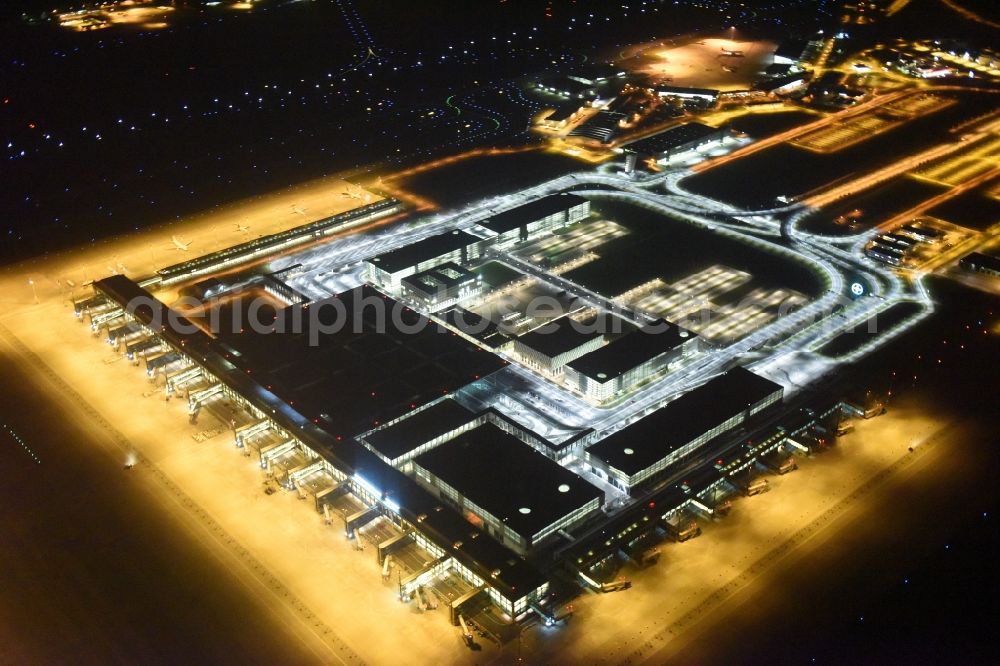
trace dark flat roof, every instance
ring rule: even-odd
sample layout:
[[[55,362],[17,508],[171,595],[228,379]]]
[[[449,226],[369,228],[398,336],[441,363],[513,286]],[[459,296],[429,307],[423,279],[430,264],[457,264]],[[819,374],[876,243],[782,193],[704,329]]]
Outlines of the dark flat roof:
[[[618,376],[695,337],[694,333],[681,328],[674,324],[660,320],[662,323],[641,328],[613,340],[607,345],[569,362],[567,366],[588,377],[603,382]]]
[[[546,120],[557,122],[569,119],[574,114],[580,109],[581,105],[577,102],[568,102],[559,105],[544,118]]]
[[[371,258],[369,261],[388,273],[393,273],[432,259],[460,248],[472,245],[483,240],[478,237],[460,230],[455,230],[450,232],[434,235],[416,242]]]
[[[676,94],[687,94],[709,96],[718,96],[720,91],[715,89],[711,89],[691,87],[681,87],[675,86],[657,85],[655,88],[656,92],[667,95]]]
[[[774,90],[799,81],[804,82],[810,77],[805,73],[793,74],[778,77],[758,82],[752,87],[756,90],[769,91]]]
[[[697,122],[692,122],[674,127],[626,145],[626,149],[637,153],[653,155],[663,153],[701,140],[714,134],[719,134],[722,130]]]
[[[480,226],[495,232],[499,234],[516,229],[556,213],[587,202],[585,198],[570,193],[561,193],[543,197],[517,207],[503,211],[477,223]]]
[[[522,344],[551,358],[579,347],[603,335],[603,329],[600,322],[593,318],[581,322],[574,320],[568,315],[564,315],[518,337],[515,339]]]
[[[334,436],[351,437],[393,420],[506,365],[500,358],[426,319],[419,314],[370,287],[363,286],[328,299],[311,304],[302,317],[301,332],[255,332],[250,325],[236,331],[221,332],[218,338],[241,354],[232,361],[310,419],[318,419]],[[342,311],[344,318],[338,331],[326,332]]]
[[[453,488],[466,498],[508,525],[512,530],[528,539],[557,520],[596,498],[603,498],[603,492],[585,480],[491,423],[486,423],[447,442],[417,457],[414,462]],[[529,514],[520,510],[528,508]]]
[[[448,289],[464,283],[477,280],[477,274],[470,271],[453,262],[446,262],[401,279],[400,282],[428,296],[437,294],[441,290]],[[453,271],[458,276],[450,276],[444,271]]]
[[[737,367],[691,391],[635,423],[611,435],[588,448],[589,454],[630,476],[642,471],[693,440],[776,391],[782,390],[782,386],[741,367]]]
[[[158,275],[166,280],[201,270],[212,269],[214,265],[226,260],[232,262],[238,258],[251,259],[264,249],[287,242],[292,239],[327,231],[328,229],[353,222],[370,215],[382,214],[387,215],[401,210],[401,203],[393,198],[379,201],[282,231],[257,238],[176,264],[156,270]]]
[[[390,460],[398,458],[431,440],[446,433],[454,430],[474,420],[477,416],[450,398],[446,398],[390,426],[365,435],[364,439],[377,451]]]
[[[508,341],[508,337],[499,332],[499,327],[488,319],[469,310],[457,306],[437,315],[449,325],[494,350]]]
[[[978,252],[974,252],[963,257],[960,263],[965,266],[973,266],[993,271],[1000,271],[1000,258],[988,255]]]

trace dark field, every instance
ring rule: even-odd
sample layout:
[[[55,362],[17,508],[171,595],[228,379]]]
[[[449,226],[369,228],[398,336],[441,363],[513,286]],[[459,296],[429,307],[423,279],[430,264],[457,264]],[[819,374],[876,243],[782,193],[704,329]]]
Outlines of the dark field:
[[[905,155],[921,151],[943,140],[950,140],[947,129],[961,122],[977,116],[993,108],[994,101],[987,95],[957,94],[960,103],[927,116],[915,119],[863,142],[829,154],[814,153],[786,144],[781,144],[690,177],[683,182],[685,188],[693,192],[750,209],[770,207],[778,196],[801,196],[823,187],[886,165]]]
[[[868,514],[837,532],[835,538],[850,545],[816,550],[783,570],[781,584],[770,593],[746,599],[713,626],[707,626],[679,657],[679,663],[720,664],[744,663],[887,664],[995,664],[1000,658],[998,643],[990,639],[1000,607],[998,571],[989,558],[1000,548],[1000,532],[996,524],[1000,503],[1000,456],[996,447],[995,410],[996,380],[988,369],[1000,362],[1000,337],[985,332],[1000,319],[1000,299],[942,281],[934,281],[932,292],[940,303],[934,315],[843,373],[861,385],[891,391],[889,410],[896,399],[916,399],[958,423],[964,432],[937,444],[943,450],[929,467],[876,494]],[[823,455],[851,455],[846,443]]]
[[[808,218],[804,227],[809,231],[833,234],[842,234],[857,233],[858,229],[847,224],[839,225],[834,222],[837,218],[857,209],[861,214],[857,219],[861,228],[866,229],[873,227],[945,191],[944,187],[904,176],[900,176],[861,193],[844,198],[825,207],[816,214]]]
[[[514,191],[569,173],[591,168],[585,164],[566,156],[541,152],[526,152],[501,155],[476,156],[406,178],[402,183],[406,189],[428,198],[444,207],[457,206],[474,200]]]
[[[913,303],[906,302],[897,304],[860,325],[852,332],[844,332],[826,345],[821,351],[824,355],[835,357],[849,353],[869,342],[873,336],[890,330],[907,318],[919,311],[919,306]]]
[[[989,183],[963,193],[929,210],[928,214],[932,216],[973,230],[982,231],[1000,222],[1000,201],[985,194],[989,189],[997,187],[998,181],[994,180]]]
[[[756,114],[752,113],[734,120],[731,125],[734,130],[744,132],[751,137],[758,140],[786,131],[794,127],[819,119],[820,116],[802,111],[784,111],[779,113],[762,113]]]

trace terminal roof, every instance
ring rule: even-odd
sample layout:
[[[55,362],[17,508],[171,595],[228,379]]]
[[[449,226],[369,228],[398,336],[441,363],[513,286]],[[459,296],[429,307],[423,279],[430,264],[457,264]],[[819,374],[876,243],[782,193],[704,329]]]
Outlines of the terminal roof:
[[[370,287],[364,286],[309,305],[302,313],[300,332],[271,332],[267,329],[255,332],[251,326],[218,335],[220,340],[239,353],[231,361],[310,419],[318,419],[332,434],[347,437],[368,431],[501,368],[505,362]]]
[[[460,306],[456,306],[438,315],[443,321],[456,330],[470,337],[491,350],[496,349],[505,343],[510,339],[499,331],[499,327],[490,320]]]
[[[446,262],[431,268],[401,279],[401,283],[406,285],[412,289],[427,296],[434,296],[445,290],[464,284],[476,281],[478,275],[453,262]]]
[[[560,122],[568,119],[581,109],[581,105],[578,100],[575,102],[565,102],[559,105],[543,119],[555,122]]]
[[[559,519],[597,498],[603,498],[603,492],[585,480],[491,423],[485,423],[417,457],[414,462],[453,488],[460,494],[506,524],[515,532],[529,539]]]
[[[590,378],[602,382],[612,379],[676,347],[693,338],[695,334],[666,321],[660,321],[613,340],[609,344],[568,363],[569,367]]]
[[[711,89],[692,87],[684,87],[660,85],[654,89],[659,93],[665,95],[695,95],[717,97],[721,91],[715,89]]]
[[[394,460],[435,438],[445,434],[473,421],[477,416],[450,398],[446,398],[385,428],[369,433],[362,438],[389,460]]]
[[[364,478],[400,507],[400,514],[411,523],[420,524],[421,531],[444,551],[454,556],[511,601],[516,601],[545,582],[545,578],[538,569],[446,507],[411,478],[389,465],[354,439],[334,437],[328,429],[306,418],[293,406],[284,402],[254,376],[231,362],[236,358],[225,344],[213,339],[129,278],[119,275],[94,282],[94,290],[124,307],[140,303],[134,310],[140,321],[149,324],[152,320],[163,338],[176,348],[181,349],[216,378],[274,420],[278,426],[287,430],[343,472]],[[161,327],[156,316],[164,322]]]
[[[737,367],[676,399],[650,415],[600,441],[587,449],[590,455],[631,476],[651,466],[671,453],[777,391],[783,390],[782,386],[741,367]]]
[[[555,213],[567,210],[575,206],[586,203],[586,199],[577,195],[566,193],[561,193],[543,197],[520,206],[503,211],[477,223],[480,226],[499,234],[517,229],[530,223],[535,222]]]
[[[369,261],[388,273],[394,273],[433,259],[461,248],[470,246],[483,240],[478,237],[464,231],[454,230],[446,233],[434,235],[416,242],[374,257]]]
[[[550,358],[568,352],[604,335],[605,323],[610,318],[600,318],[592,317],[582,321],[575,320],[568,315],[564,315],[547,323],[542,326],[517,337],[518,342]]]

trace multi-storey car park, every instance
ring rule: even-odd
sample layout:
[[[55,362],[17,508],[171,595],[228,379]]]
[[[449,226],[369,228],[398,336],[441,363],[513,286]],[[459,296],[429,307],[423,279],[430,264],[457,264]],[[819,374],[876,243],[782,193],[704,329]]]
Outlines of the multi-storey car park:
[[[740,210],[684,191],[681,172],[618,176],[596,171],[566,176],[389,234],[364,233],[317,242],[262,269],[219,275],[260,256],[260,244],[194,259],[137,282],[119,275],[94,282],[94,296],[77,303],[75,311],[163,385],[168,394],[185,395],[193,422],[205,411],[224,416],[236,444],[257,459],[268,477],[308,499],[329,522],[343,522],[346,537],[374,539],[380,564],[399,566],[398,593],[405,600],[449,572],[466,587],[451,600],[453,620],[474,612],[476,599],[486,598],[512,623],[534,612],[550,620],[555,616],[548,583],[568,566],[582,585],[613,589],[601,575],[601,563],[619,551],[644,562],[648,544],[664,534],[682,540],[696,533],[692,521],[719,513],[727,497],[750,488],[763,469],[787,470],[787,450],[809,449],[834,429],[846,406],[838,402],[817,408],[784,391],[790,371],[799,385],[867,351],[912,323],[931,307],[919,281],[910,286],[864,256],[866,235],[825,239],[797,228],[809,210],[800,204],[759,211]],[[663,217],[664,224],[685,225],[746,245],[747,251],[808,267],[824,286],[810,301],[727,342],[708,343],[696,332],[569,279],[555,267],[521,256],[518,248],[591,221],[592,207],[608,201],[624,202]],[[197,308],[179,310],[154,295],[160,284],[189,283],[185,292],[206,304],[249,285],[267,295],[266,317],[242,325],[250,310],[238,299],[226,299],[222,326],[208,327]],[[917,313],[838,359],[823,355],[824,346],[855,324],[906,301],[918,304]],[[516,291],[553,293],[561,308],[545,317],[516,313],[527,331],[517,336],[487,314],[490,299],[514,297]],[[486,262],[498,262],[520,277],[500,289],[484,285],[477,272]],[[339,221],[398,212],[398,202],[381,203]],[[280,243],[319,238],[324,226],[283,234]],[[336,275],[338,289],[317,297],[323,275]],[[222,413],[220,399],[236,407]]]

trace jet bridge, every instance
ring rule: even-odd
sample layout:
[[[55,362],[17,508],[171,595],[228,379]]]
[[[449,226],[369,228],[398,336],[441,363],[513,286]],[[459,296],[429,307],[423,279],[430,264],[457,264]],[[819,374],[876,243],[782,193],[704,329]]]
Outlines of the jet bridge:
[[[269,469],[271,462],[276,458],[296,448],[298,444],[293,438],[289,440],[263,448],[260,453],[261,465],[262,469]]]
[[[379,507],[376,506],[372,507],[366,507],[348,516],[345,522],[345,532],[348,538],[352,538],[355,534],[356,530],[378,517],[381,513]]]
[[[150,334],[126,344],[126,357],[137,365],[139,357],[146,352],[163,345],[162,341],[156,336]]]
[[[76,317],[81,318],[91,310],[99,306],[107,304],[107,298],[103,295],[96,295],[80,300],[74,302],[74,313]]]
[[[189,406],[196,409],[200,407],[204,403],[211,398],[222,393],[224,389],[223,384],[217,383],[205,388],[190,392],[188,396]]]
[[[190,365],[186,367],[166,374],[166,391],[171,392],[188,382],[201,377],[203,371],[201,367],[196,365]]]
[[[91,328],[96,334],[101,328],[101,327],[124,316],[124,312],[119,306],[118,308],[114,308],[91,315]]]
[[[324,468],[324,462],[322,458],[317,458],[289,470],[286,475],[286,485],[291,489],[298,489],[298,481],[303,478],[311,474]]]
[[[109,345],[116,349],[119,345],[120,340],[126,338],[130,335],[142,330],[141,325],[136,322],[124,322],[113,327],[109,327],[107,341]]]
[[[452,601],[450,608],[450,621],[455,626],[459,626],[460,622],[460,616],[463,615],[463,608],[473,606],[477,604],[477,599],[480,595],[485,593],[486,585],[480,585]]]
[[[403,547],[413,540],[410,533],[406,532],[396,535],[379,543],[377,547],[377,554],[379,563],[382,564],[384,560],[397,550]]]
[[[452,561],[452,557],[446,554],[426,563],[423,566],[406,576],[401,578],[399,584],[399,590],[400,598],[407,598],[412,594],[421,586],[428,583],[430,580],[443,573],[450,568]]]
[[[241,426],[235,429],[235,443],[238,448],[243,448],[245,439],[260,433],[270,428],[272,423],[267,419],[263,419]]]

